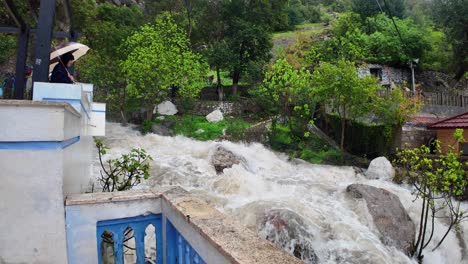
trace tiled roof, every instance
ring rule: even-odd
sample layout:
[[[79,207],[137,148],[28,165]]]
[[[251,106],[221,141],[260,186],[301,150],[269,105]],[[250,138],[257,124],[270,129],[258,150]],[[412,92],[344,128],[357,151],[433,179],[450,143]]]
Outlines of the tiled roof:
[[[441,118],[433,117],[416,117],[412,119],[408,122],[413,123],[430,124],[437,122],[441,120]]]
[[[427,127],[430,129],[441,129],[462,128],[468,128],[468,112],[452,117],[436,122],[429,126]]]

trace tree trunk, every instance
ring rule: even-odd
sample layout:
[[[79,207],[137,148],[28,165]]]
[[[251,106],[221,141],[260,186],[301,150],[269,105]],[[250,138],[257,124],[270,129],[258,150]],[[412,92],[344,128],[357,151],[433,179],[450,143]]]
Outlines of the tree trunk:
[[[345,135],[346,119],[347,118],[343,117],[341,119],[341,132],[340,149],[343,153],[344,151],[344,145]]]
[[[218,97],[219,101],[223,101],[224,97],[223,87],[221,82],[220,71],[219,67],[216,68],[217,80],[217,89]]]
[[[240,77],[240,70],[235,70],[233,76],[232,95],[233,93],[233,95],[237,94],[238,90],[238,85]]]
[[[126,111],[126,89],[124,86],[123,90],[123,94],[121,98],[120,107],[121,116],[122,120],[122,124],[123,126],[127,126],[128,123],[125,115]]]
[[[146,119],[147,121],[151,121],[153,116],[153,112],[154,106],[151,107],[151,108],[147,110],[146,115]]]

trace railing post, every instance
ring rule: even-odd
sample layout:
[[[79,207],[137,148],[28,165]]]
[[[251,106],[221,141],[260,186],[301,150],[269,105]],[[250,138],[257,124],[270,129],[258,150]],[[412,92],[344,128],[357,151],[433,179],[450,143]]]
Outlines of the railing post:
[[[134,235],[136,251],[136,263],[139,264],[145,264],[145,244],[144,240],[145,236],[145,229],[140,228],[136,228],[135,230],[134,228]]]
[[[124,264],[123,244],[124,236],[125,229],[123,229],[121,228],[118,233],[114,234],[114,248],[115,264]]]

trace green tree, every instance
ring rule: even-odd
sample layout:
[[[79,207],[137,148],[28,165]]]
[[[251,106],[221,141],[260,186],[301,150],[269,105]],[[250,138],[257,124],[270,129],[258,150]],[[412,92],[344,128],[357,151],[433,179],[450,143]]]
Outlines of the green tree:
[[[367,48],[368,36],[361,30],[362,24],[358,15],[353,13],[347,13],[339,17],[339,18],[333,25],[331,32],[331,38],[319,44],[315,47],[312,47],[311,52],[306,60],[312,64],[316,64],[319,61],[328,61],[330,62],[342,59],[355,62],[364,60],[367,56]]]
[[[462,78],[468,69],[468,4],[466,0],[434,0],[432,7],[434,13],[433,16],[438,25],[441,26],[448,36],[453,49],[454,58],[453,69],[455,73],[455,78],[458,80]]]
[[[210,66],[214,67],[216,72],[217,84],[217,90],[219,101],[223,100],[224,93],[223,88],[221,81],[220,71],[228,68],[230,59],[228,58],[233,55],[229,51],[227,44],[223,41],[218,41],[211,44],[205,52],[205,56]]]
[[[96,7],[91,3],[95,1],[88,1],[81,4],[90,9],[83,9],[80,7],[77,9],[78,15],[73,18],[82,23],[82,31],[85,37],[80,40],[91,48],[87,55],[85,56],[76,63],[76,68],[79,73],[80,79],[85,82],[93,83],[95,87],[95,96],[96,100],[104,100],[107,104],[111,113],[120,113],[123,122],[126,123],[126,113],[131,105],[126,94],[126,80],[117,62],[126,58],[126,54],[119,48],[128,36],[140,26],[143,16],[141,9],[134,5],[129,7],[123,6],[116,6],[111,4],[105,3]]]
[[[417,199],[422,199],[422,204],[417,239],[413,247],[414,253],[421,262],[422,260],[424,251],[428,246],[430,241],[434,238],[435,222],[436,218],[442,219],[450,225],[432,250],[433,251],[441,245],[451,230],[467,217],[467,211],[463,211],[460,207],[461,202],[460,199],[463,195],[468,183],[467,179],[468,175],[468,162],[461,161],[461,153],[455,152],[453,147],[449,147],[448,153],[441,153],[440,142],[435,142],[439,156],[435,157],[429,157],[430,151],[429,147],[423,146],[418,148],[402,150],[396,154],[395,164],[406,170],[403,179],[414,185],[414,193]],[[457,130],[453,136],[459,142],[465,140],[459,135],[462,135],[462,130]],[[429,218],[431,220],[430,229],[428,223]]]
[[[167,13],[157,16],[154,24],[148,24],[143,26],[125,41],[124,49],[127,54],[127,58],[121,62],[121,66],[128,80],[128,94],[141,100],[142,104],[148,108],[147,120],[151,120],[153,108],[156,104],[168,98],[171,90],[177,88],[179,95],[185,98],[191,98],[197,96],[206,82],[207,64],[203,62],[200,55],[194,53],[190,48],[190,43],[185,32],[177,26],[169,13]]]
[[[373,1],[365,0],[352,0],[352,8],[353,12],[358,13],[363,21],[367,18],[375,16],[383,11],[386,15],[401,18],[405,16],[405,0],[371,0]]]
[[[324,104],[340,117],[341,121],[341,138],[340,147],[343,152],[344,147],[346,119],[354,119],[367,113],[372,109],[372,105],[376,100],[376,90],[378,87],[377,80],[370,76],[359,78],[354,64],[348,61],[340,60],[335,64],[323,62],[314,70],[312,78],[314,89],[314,95],[318,101]]]
[[[406,65],[411,59],[419,59],[423,58],[425,52],[431,50],[430,44],[426,37],[429,33],[429,30],[425,27],[417,25],[410,19],[401,19],[393,18],[399,31],[399,34],[396,30],[390,18],[383,14],[380,14],[375,17],[368,18],[367,23],[370,28],[370,31],[368,39],[368,51],[369,49],[368,61],[377,63]]]
[[[296,70],[283,58],[277,60],[266,74],[262,84],[259,88],[253,91],[253,93],[270,113],[275,116],[280,115],[289,119],[293,116],[293,111],[300,111],[304,118],[311,120],[311,106],[313,102],[311,87],[311,75],[309,71],[304,69]]]

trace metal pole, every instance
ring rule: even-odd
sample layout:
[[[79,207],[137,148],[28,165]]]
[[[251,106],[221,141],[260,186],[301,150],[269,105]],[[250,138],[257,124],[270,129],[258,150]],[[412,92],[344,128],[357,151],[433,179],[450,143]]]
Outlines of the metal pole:
[[[48,80],[50,58],[50,54],[51,42],[54,24],[55,10],[56,4],[56,0],[41,0],[40,3],[39,19],[38,24],[36,35],[36,48],[34,70],[33,78],[33,82],[47,82]]]
[[[18,48],[16,65],[15,84],[15,89],[14,93],[15,99],[24,99],[25,89],[25,70],[29,39],[29,28],[27,27],[22,29],[18,38]]]
[[[411,73],[412,83],[412,93],[414,97],[415,94],[415,84],[414,71],[414,67],[412,59],[410,62]]]

